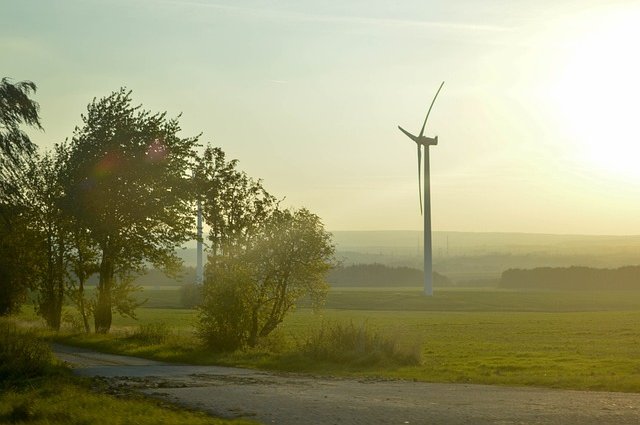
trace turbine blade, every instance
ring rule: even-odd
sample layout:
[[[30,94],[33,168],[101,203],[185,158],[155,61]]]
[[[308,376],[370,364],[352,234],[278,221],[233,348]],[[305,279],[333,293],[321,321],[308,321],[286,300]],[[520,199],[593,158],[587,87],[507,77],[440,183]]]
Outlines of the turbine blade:
[[[418,138],[402,128],[403,127],[398,126],[398,130],[399,129],[412,140],[418,143]]]
[[[418,168],[418,178],[419,188],[420,210],[422,216],[423,214],[422,191],[421,166],[421,159],[422,161],[421,154],[421,146],[419,143],[417,146]]]
[[[444,80],[441,84],[434,97],[429,108],[419,136],[417,137],[421,137],[423,136],[427,121],[432,108],[438,95],[444,84]]]

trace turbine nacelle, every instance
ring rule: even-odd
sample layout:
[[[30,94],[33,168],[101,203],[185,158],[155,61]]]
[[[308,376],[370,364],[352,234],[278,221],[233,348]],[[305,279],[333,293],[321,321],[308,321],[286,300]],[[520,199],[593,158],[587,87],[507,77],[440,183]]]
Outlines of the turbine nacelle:
[[[434,146],[438,144],[438,137],[437,135],[433,138],[432,138],[424,136],[419,140],[421,140],[421,144],[425,146]]]
[[[412,140],[418,144],[418,145],[425,146],[434,146],[438,144],[438,135],[433,138],[422,135],[423,136],[415,136],[410,133],[402,128],[403,127],[398,126],[399,129]]]

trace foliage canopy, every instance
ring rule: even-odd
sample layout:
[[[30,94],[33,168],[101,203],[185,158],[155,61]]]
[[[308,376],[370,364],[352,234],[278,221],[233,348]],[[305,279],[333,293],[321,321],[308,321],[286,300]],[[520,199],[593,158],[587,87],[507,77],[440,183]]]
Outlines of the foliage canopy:
[[[74,217],[98,246],[100,253],[98,296],[94,312],[96,332],[107,332],[111,326],[112,310],[131,315],[136,304],[128,297],[119,297],[120,303],[112,303],[114,294],[128,293],[131,289],[131,276],[144,270],[146,261],[168,272],[174,272],[181,263],[174,250],[191,235],[193,212],[191,182],[187,174],[193,163],[193,153],[198,137],[179,138],[180,126],[177,118],[169,119],[165,113],[152,113],[132,104],[131,92],[123,88],[102,99],[94,99],[88,106],[86,115],[82,116],[83,126],[76,129],[71,145],[66,178],[67,189],[63,207],[67,213]]]
[[[19,193],[18,177],[27,161],[36,151],[36,147],[25,132],[21,128],[21,124],[41,129],[38,103],[30,98],[31,94],[36,92],[36,86],[33,82],[27,81],[12,83],[6,78],[1,78],[0,83],[0,200],[5,201],[16,197]]]

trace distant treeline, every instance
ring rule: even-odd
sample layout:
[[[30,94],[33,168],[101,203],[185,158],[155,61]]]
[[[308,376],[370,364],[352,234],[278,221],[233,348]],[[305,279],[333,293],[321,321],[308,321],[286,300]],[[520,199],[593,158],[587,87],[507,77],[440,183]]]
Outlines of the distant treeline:
[[[623,290],[640,289],[640,266],[627,266],[614,269],[603,269],[573,266],[553,268],[549,267],[543,267],[531,269],[510,269],[503,272],[500,281],[500,287],[515,289],[531,289],[588,290],[598,289],[609,290]]]
[[[340,286],[419,286],[423,285],[423,271],[414,268],[406,267],[391,267],[381,264],[375,263],[373,264],[359,264],[342,267],[337,267],[330,271],[327,277],[327,281],[330,285],[335,287]],[[451,286],[451,281],[446,277],[434,271],[434,286]]]

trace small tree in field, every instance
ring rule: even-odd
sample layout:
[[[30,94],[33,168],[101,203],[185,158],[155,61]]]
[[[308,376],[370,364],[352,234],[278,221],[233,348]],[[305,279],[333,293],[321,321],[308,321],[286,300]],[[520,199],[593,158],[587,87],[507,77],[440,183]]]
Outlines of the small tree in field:
[[[275,330],[302,297],[309,296],[317,307],[324,301],[328,287],[324,280],[325,275],[332,266],[334,251],[330,234],[325,231],[319,218],[305,209],[295,211],[285,210],[274,210],[255,234],[234,243],[235,249],[228,255],[210,256],[204,286],[204,301],[200,309],[199,331],[202,338],[214,349],[229,350],[256,345],[260,338],[265,337]]]

